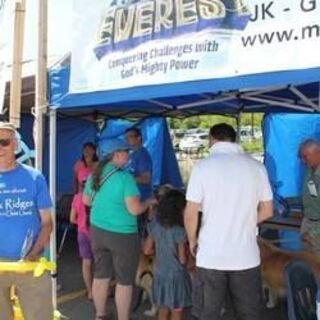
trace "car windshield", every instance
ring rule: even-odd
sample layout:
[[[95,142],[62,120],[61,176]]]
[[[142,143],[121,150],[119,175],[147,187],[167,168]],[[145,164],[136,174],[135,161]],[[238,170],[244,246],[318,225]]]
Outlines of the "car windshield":
[[[185,139],[189,140],[197,138],[194,134],[186,134],[183,139]]]

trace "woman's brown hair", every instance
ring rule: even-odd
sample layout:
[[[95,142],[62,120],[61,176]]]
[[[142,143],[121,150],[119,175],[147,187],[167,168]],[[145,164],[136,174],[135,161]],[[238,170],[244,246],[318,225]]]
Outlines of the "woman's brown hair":
[[[112,160],[113,154],[114,153],[112,153],[103,158],[98,164],[95,170],[93,171],[92,176],[92,189],[96,192],[99,190],[100,186],[101,175],[103,170],[104,166]]]

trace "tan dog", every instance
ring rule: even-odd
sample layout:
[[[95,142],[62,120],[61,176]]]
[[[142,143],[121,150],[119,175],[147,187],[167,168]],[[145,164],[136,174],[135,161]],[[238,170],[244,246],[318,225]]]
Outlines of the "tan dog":
[[[136,275],[135,284],[140,287],[143,291],[139,305],[144,301],[149,300],[151,307],[150,309],[145,311],[144,315],[152,317],[156,316],[158,310],[156,306],[152,303],[152,290],[153,272],[153,268],[154,256],[150,255],[146,255],[141,251],[140,255],[138,267]]]
[[[278,248],[266,240],[258,237],[258,242],[260,250],[261,262],[261,273],[264,287],[268,289],[269,293],[267,307],[271,308],[276,306],[279,297],[284,297],[286,294],[286,289],[284,277],[284,267],[291,261],[297,259],[303,260],[309,264],[316,278],[320,276],[320,258],[309,252],[305,251],[289,251]]]

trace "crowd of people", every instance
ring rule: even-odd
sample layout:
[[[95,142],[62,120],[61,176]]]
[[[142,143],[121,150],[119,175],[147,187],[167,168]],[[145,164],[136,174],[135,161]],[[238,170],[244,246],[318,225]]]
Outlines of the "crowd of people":
[[[115,300],[118,320],[129,320],[134,283],[141,254],[153,255],[155,259],[153,273],[152,302],[157,307],[159,320],[171,319],[176,320],[183,319],[185,309],[190,308],[195,318],[201,320],[221,319],[228,296],[239,320],[252,320],[263,319],[263,309],[259,249],[257,243],[257,225],[273,216],[273,195],[264,165],[248,156],[236,142],[236,132],[231,126],[221,123],[210,128],[210,155],[195,164],[185,193],[170,186],[161,197],[154,197],[152,190],[152,162],[148,151],[144,148],[140,130],[132,127],[126,131],[126,141],[115,138],[109,139],[100,147],[99,159],[94,143],[83,144],[81,159],[74,164],[74,196],[69,220],[77,225],[79,254],[82,259],[82,270],[88,298],[93,300],[96,312],[96,320],[107,319],[106,305],[111,285],[115,282]],[[52,225],[50,209],[52,205],[44,177],[40,172],[28,166],[20,164],[15,160],[16,139],[14,126],[10,123],[0,122],[0,261],[38,261],[49,241]],[[26,320],[52,320],[52,313],[50,274],[46,272],[35,278],[31,272],[0,272],[0,316],[2,320],[13,320],[13,314],[9,290],[14,285]],[[307,248],[317,253],[319,249],[319,187],[320,144],[313,140],[308,140],[300,145],[299,155],[309,168],[304,184],[303,198],[305,207],[302,235]],[[192,275],[187,265],[191,260],[195,261],[196,268]]]
[[[90,229],[91,245],[94,261],[94,270],[92,288],[92,295],[96,310],[96,319],[106,319],[106,303],[111,281],[116,281],[115,300],[119,319],[129,319],[133,285],[141,251],[156,255],[153,273],[153,303],[157,306],[159,319],[182,319],[184,308],[192,307],[194,315],[199,319],[219,319],[225,303],[225,295],[228,290],[240,319],[259,319],[262,311],[261,285],[259,268],[260,260],[256,237],[257,224],[273,216],[272,193],[266,170],[262,164],[246,155],[236,142],[236,133],[230,125],[220,124],[210,130],[211,153],[209,157],[198,162],[193,169],[185,196],[180,190],[171,189],[158,202],[152,196],[151,180],[152,174],[151,158],[146,149],[142,147],[142,138],[139,130],[133,127],[126,132],[127,142],[117,139],[110,139],[102,146],[100,160],[87,180],[83,192],[83,206],[90,206]],[[197,267],[191,287],[191,278],[187,267],[188,251],[195,258]],[[148,208],[157,203],[157,209],[148,214]],[[249,294],[243,296],[242,292],[245,287],[250,287]],[[199,229],[199,211],[203,212]],[[83,245],[79,239],[79,248]]]

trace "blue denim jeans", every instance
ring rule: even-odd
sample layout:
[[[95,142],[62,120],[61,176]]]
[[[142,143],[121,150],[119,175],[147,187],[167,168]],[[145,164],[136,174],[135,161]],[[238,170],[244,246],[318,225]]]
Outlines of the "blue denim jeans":
[[[261,320],[263,316],[262,289],[260,267],[238,271],[225,271],[197,268],[196,274],[194,279],[193,288],[193,308],[192,312],[196,319],[203,320],[218,320],[222,319],[222,311],[226,304],[226,297],[229,295],[235,314],[237,320]]]

